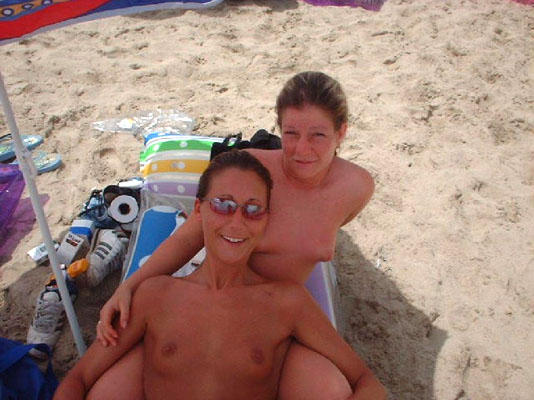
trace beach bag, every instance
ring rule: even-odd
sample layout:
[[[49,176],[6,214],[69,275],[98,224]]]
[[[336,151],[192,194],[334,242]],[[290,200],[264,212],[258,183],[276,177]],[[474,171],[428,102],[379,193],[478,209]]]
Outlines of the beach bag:
[[[234,149],[256,148],[261,149],[281,149],[281,141],[279,137],[270,133],[263,129],[256,132],[252,137],[250,141],[242,140],[242,133],[227,136],[222,143],[213,143],[211,150],[210,160],[219,154]],[[230,146],[230,142],[233,138],[233,142]]]
[[[0,400],[51,400],[58,385],[58,382],[52,369],[51,362],[49,362],[46,372],[43,374],[35,362],[28,353],[31,349],[36,348],[41,351],[46,353],[50,356],[51,352],[48,346],[44,343],[38,344],[29,344],[25,345],[15,341],[0,337]]]

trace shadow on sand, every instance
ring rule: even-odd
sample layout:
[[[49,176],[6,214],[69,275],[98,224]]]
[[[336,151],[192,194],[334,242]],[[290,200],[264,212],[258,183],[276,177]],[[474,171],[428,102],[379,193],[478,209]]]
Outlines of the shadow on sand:
[[[390,394],[390,399],[407,400],[429,400],[434,398],[433,380],[438,355],[447,337],[446,331],[436,328],[432,323],[435,318],[414,307],[385,272],[366,259],[347,233],[340,231],[337,237],[336,266],[340,283],[341,305],[343,317],[341,329],[346,339],[368,364],[387,388]]]
[[[153,20],[155,21],[164,20],[181,16],[187,12],[197,12],[207,16],[222,17],[229,15],[236,11],[232,10],[241,6],[254,5],[263,8],[268,12],[283,12],[288,10],[297,9],[299,6],[299,1],[295,0],[288,0],[284,1],[274,0],[269,1],[249,0],[226,0],[221,4],[213,8],[191,9],[193,10],[179,9],[181,8],[156,11],[150,11],[137,14],[127,15],[128,18],[146,20]]]

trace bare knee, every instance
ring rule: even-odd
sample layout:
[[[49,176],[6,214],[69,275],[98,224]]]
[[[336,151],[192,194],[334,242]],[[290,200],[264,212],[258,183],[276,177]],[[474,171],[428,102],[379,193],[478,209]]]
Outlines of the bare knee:
[[[87,400],[97,400],[101,399],[114,400],[144,400],[143,377],[143,344],[139,344],[126,354],[115,364],[102,375],[94,384],[86,397]]]
[[[278,400],[345,400],[352,394],[352,390],[346,378],[333,363],[321,355],[297,343],[292,343],[286,357],[280,379]]]

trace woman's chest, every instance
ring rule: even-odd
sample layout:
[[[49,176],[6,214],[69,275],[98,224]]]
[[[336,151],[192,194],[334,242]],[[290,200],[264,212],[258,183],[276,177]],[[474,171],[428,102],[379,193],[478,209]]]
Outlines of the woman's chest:
[[[157,324],[150,329],[145,340],[149,356],[156,369],[168,373],[172,371],[183,374],[190,370],[216,374],[223,377],[226,373],[251,379],[265,379],[280,367],[289,342],[289,332],[282,326],[272,323],[276,313],[255,309],[255,313],[237,310],[226,310],[222,307],[205,305],[202,309],[176,311],[182,315],[170,319],[166,317],[164,326]]]
[[[280,254],[285,252],[289,255],[313,262],[329,260],[333,257],[337,232],[343,221],[347,209],[342,200],[333,198],[328,193],[320,193],[285,190],[281,188],[277,191],[273,191],[273,197],[272,202],[273,206],[268,226],[263,239],[257,249],[259,252]]]

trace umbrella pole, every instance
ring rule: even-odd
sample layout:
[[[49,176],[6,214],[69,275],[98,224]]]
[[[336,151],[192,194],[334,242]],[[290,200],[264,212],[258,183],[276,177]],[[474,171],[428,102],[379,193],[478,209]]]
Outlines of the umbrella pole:
[[[81,333],[79,325],[62,271],[60,270],[59,263],[47,221],[42,207],[39,200],[39,194],[34,179],[37,174],[35,168],[30,152],[24,146],[21,138],[18,129],[1,73],[0,74],[0,97],[14,143],[16,156],[25,181],[29,191],[31,201],[48,254],[49,259],[53,270],[64,307],[79,355],[82,356],[86,349]]]

